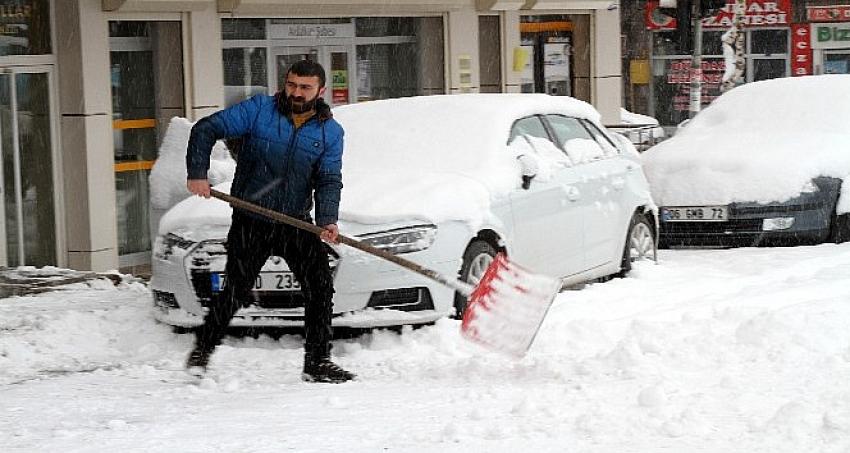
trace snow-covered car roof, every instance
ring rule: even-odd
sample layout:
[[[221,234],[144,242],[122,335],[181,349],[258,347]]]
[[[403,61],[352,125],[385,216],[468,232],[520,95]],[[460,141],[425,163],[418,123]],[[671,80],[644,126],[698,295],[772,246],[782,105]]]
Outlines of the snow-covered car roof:
[[[810,181],[817,176],[844,178],[850,175],[850,75],[825,75],[807,77],[775,79],[742,85],[722,95],[672,138],[651,148],[642,155],[644,170],[650,182],[654,200],[661,205],[674,206],[726,204],[733,202],[755,202],[766,203],[787,201],[811,187]]]
[[[365,224],[382,224],[405,220],[435,222],[457,220],[476,225],[482,223],[490,213],[491,201],[521,185],[519,166],[507,143],[512,124],[518,118],[538,113],[562,114],[588,119],[599,124],[599,113],[589,104],[572,98],[533,94],[464,94],[414,97],[375,101],[338,107],[333,110],[334,117],[345,129],[343,161],[343,192],[340,207],[340,219]],[[216,200],[202,200],[189,198],[166,215],[160,225],[160,232],[164,233],[182,225],[229,222],[229,206]]]
[[[599,121],[599,114],[591,105],[571,98],[557,97],[540,94],[470,94],[413,97],[369,102],[344,106],[334,109],[335,118],[345,127],[345,149],[343,157],[344,191],[340,207],[341,217],[365,223],[377,223],[402,217],[425,218],[435,222],[448,219],[480,222],[492,199],[518,186],[520,182],[515,156],[506,149],[512,123],[518,118],[538,113],[559,113]]]

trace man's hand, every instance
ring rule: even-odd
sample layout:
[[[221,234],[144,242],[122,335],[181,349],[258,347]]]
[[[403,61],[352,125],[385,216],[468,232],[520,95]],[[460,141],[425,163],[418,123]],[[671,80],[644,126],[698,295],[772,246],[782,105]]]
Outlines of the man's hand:
[[[210,198],[210,187],[209,183],[207,179],[187,179],[187,189],[193,194],[206,198]]]
[[[338,226],[335,224],[330,224],[322,227],[326,231],[323,231],[320,235],[321,240],[329,243],[338,244]]]

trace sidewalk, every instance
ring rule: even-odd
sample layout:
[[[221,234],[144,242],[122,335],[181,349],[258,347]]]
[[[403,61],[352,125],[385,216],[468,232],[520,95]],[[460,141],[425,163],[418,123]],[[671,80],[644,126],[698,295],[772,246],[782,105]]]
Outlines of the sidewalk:
[[[42,268],[28,267],[6,268],[0,266],[0,299],[9,297],[40,293],[53,290],[58,286],[84,282],[95,279],[108,278],[115,284],[120,283],[123,279],[121,274],[113,273],[101,273],[72,270],[46,266]]]

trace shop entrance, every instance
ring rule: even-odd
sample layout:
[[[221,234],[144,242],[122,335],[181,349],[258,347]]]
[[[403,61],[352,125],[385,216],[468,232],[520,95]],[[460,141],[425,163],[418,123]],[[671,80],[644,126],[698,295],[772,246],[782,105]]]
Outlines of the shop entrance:
[[[573,24],[566,15],[544,15],[542,16],[523,16],[520,26],[522,45],[526,58],[522,76],[522,92],[546,93],[552,95],[573,96],[571,68],[573,49]]]
[[[181,23],[176,21],[110,21],[110,59],[113,117],[114,166],[116,186],[116,206],[119,264],[123,268],[144,265],[150,262],[152,235],[157,229],[158,218],[151,215],[149,175],[154,163],[158,156],[158,148],[171,117],[184,115]]]
[[[272,73],[278,91],[283,89],[283,78],[289,66],[298,61],[305,59],[318,62],[325,68],[327,77],[325,99],[332,107],[356,102],[356,95],[350,82],[351,69],[355,64],[353,49],[348,46],[318,46],[302,47],[285,46],[272,48],[272,56],[274,63]]]
[[[52,97],[53,69],[48,67],[28,67],[0,68],[0,163],[0,184],[3,194],[0,204],[0,234],[6,241],[0,240],[0,266],[30,265],[35,266],[55,265],[57,261],[57,230],[54,185],[54,138]]]

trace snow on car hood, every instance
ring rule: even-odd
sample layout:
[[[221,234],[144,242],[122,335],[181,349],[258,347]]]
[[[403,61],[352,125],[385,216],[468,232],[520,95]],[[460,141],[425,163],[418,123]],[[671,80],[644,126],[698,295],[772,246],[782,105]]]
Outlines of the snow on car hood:
[[[220,239],[225,238],[231,224],[232,208],[227,202],[214,198],[207,199],[197,196],[192,196],[183,200],[165,214],[160,221],[159,234],[164,235],[170,233],[176,234],[183,238],[196,242],[212,239]],[[431,220],[411,216],[401,220],[388,220],[377,225],[360,222],[353,218],[339,220],[339,226],[342,233],[349,236],[355,236],[408,226],[413,223],[427,223]],[[215,189],[225,193],[230,193],[231,183],[227,182],[213,187]]]
[[[511,126],[516,118],[537,113],[557,113],[584,118],[599,123],[599,113],[587,103],[570,98],[535,94],[476,94],[468,95],[428,96],[376,101],[334,108],[334,117],[345,129],[343,164],[343,188],[340,210],[341,223],[372,225],[454,221],[467,222],[473,229],[490,219],[492,203],[520,185],[521,181],[516,149],[507,145]],[[192,197],[181,202],[161,219],[160,234],[179,229],[206,236],[200,227],[216,230],[230,224],[230,207],[223,202]],[[544,159],[541,163],[541,176],[546,174],[548,164],[557,165]],[[171,127],[191,127],[191,123],[172,122]],[[228,183],[218,187],[223,191],[230,191]],[[185,188],[185,172],[179,183]]]
[[[650,182],[653,197],[661,206],[726,204],[733,202],[783,202],[801,194],[815,176],[850,177],[850,75],[826,75],[755,82],[738,87],[718,98],[674,137],[646,151],[642,156],[645,173]],[[839,213],[850,210],[850,184],[844,184]]]

